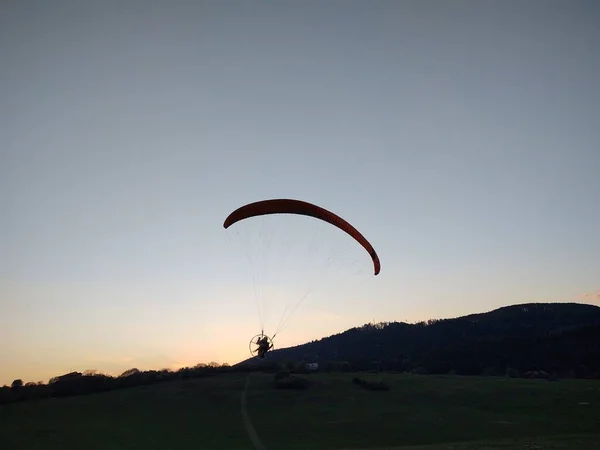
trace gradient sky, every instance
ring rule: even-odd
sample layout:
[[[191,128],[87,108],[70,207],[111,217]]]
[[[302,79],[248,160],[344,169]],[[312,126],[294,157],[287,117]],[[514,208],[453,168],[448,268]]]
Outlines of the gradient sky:
[[[600,302],[600,8],[597,1],[254,1],[13,1],[0,4],[0,385],[18,378],[34,382],[73,370],[95,369],[114,374],[130,368],[171,368],[211,361],[234,363],[247,356],[248,339],[260,330],[255,305],[242,281],[247,275],[221,223],[229,212],[245,203],[271,197],[293,197],[315,202],[349,219],[370,239],[380,254],[383,270],[378,277],[331,298],[305,302],[277,343],[279,347],[301,343],[368,322],[452,317],[522,302]]]

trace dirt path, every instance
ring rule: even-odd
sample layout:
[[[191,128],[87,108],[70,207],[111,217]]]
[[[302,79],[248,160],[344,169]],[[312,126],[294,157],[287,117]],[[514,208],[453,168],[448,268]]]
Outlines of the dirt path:
[[[251,373],[249,373],[246,379],[245,385],[241,395],[241,412],[244,426],[253,445],[256,450],[266,450],[266,449],[260,440],[258,435],[256,432],[248,414],[247,407],[247,393],[250,385]]]

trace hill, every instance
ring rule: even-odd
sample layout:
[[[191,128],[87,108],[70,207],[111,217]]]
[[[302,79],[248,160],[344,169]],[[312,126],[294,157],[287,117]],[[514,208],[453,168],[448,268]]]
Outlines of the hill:
[[[346,361],[356,369],[374,368],[374,360],[380,368],[391,370],[418,370],[433,373],[443,373],[454,372],[467,375],[492,374],[505,373],[508,368],[520,371],[544,370],[566,376],[598,376],[600,372],[600,306],[572,303],[531,303],[504,307],[485,313],[479,313],[451,319],[431,320],[414,324],[395,322],[368,324],[298,346],[273,351],[270,356],[273,361],[302,360],[327,364],[334,361]]]

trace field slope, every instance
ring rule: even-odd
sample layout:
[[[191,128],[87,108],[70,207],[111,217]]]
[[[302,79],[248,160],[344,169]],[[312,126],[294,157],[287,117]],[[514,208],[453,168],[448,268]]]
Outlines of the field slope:
[[[272,375],[255,373],[251,376],[246,398],[246,408],[252,425],[266,449],[313,449],[317,450],[418,448],[422,450],[523,449],[597,449],[600,441],[600,382],[592,380],[565,380],[556,382],[517,379],[447,376],[383,375],[392,388],[389,392],[375,392],[364,390],[351,383],[352,375],[310,375],[310,388],[304,391],[274,390],[271,383]],[[0,407],[0,450],[58,449],[229,449],[255,449],[241,414],[240,398],[247,380],[245,374],[230,374],[78,397],[34,401]]]

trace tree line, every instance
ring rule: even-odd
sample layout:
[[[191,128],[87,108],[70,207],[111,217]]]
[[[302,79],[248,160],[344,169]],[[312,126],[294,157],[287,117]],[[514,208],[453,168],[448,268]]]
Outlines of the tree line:
[[[257,370],[275,373],[283,368],[291,373],[309,373],[308,363],[319,362],[319,371],[332,372],[388,372],[422,374],[446,374],[546,378],[551,380],[562,378],[600,378],[600,308],[591,305],[571,304],[528,304],[506,307],[487,313],[471,315],[454,319],[432,320],[415,323],[391,322],[363,325],[329,337],[298,346],[273,351],[267,360],[250,359],[232,366],[215,363],[204,364],[173,370],[168,369],[143,371],[132,368],[115,377],[95,371],[73,372],[52,378],[47,384],[14,380],[11,386],[0,387],[0,404],[31,399],[89,394],[162,382]]]
[[[135,368],[130,369],[117,376],[107,375],[94,370],[90,370],[83,372],[73,372],[51,378],[47,384],[40,382],[24,382],[20,379],[14,380],[10,386],[4,386],[0,388],[0,404],[33,399],[53,397],[62,397],[103,392],[107,391],[163,382],[208,376],[231,371],[231,367],[226,364],[211,363],[207,364],[202,363],[192,367],[185,367],[175,371],[167,369],[142,371]]]

